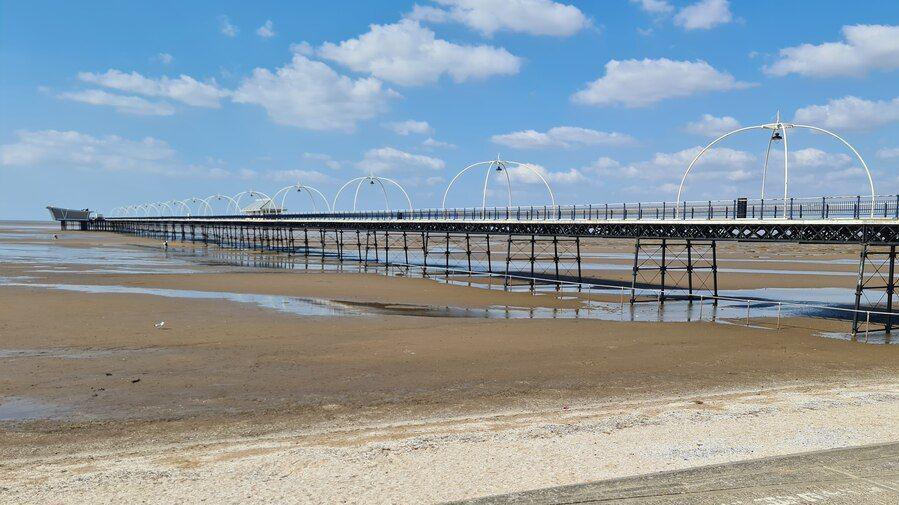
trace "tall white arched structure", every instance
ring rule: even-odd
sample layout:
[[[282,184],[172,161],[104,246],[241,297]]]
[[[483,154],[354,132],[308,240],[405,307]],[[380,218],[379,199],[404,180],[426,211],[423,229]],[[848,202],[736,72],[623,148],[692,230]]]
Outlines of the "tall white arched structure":
[[[450,190],[456,181],[464,174],[470,170],[480,166],[486,166],[483,185],[482,198],[482,210],[486,210],[487,204],[488,182],[491,175],[494,169],[498,172],[504,172],[507,184],[507,206],[512,207],[512,196],[511,180],[508,171],[509,165],[526,169],[538,177],[544,184],[549,194],[552,206],[556,205],[553,191],[548,182],[531,164],[517,162],[515,161],[501,160],[498,156],[496,160],[485,161],[474,163],[466,167],[456,174],[447,186],[442,199],[441,209],[445,210],[447,197]]]
[[[167,202],[157,202],[157,204],[156,204],[160,210],[161,214],[164,207],[168,212],[167,216],[174,216],[175,212],[172,206]]]
[[[242,191],[234,196],[233,200],[235,201],[238,206],[239,212],[242,212],[242,208],[240,207],[240,203],[241,199],[245,196],[249,196],[264,200],[270,201],[274,206],[275,202],[271,197],[264,193],[259,191],[251,190]]]
[[[235,199],[227,195],[219,194],[214,194],[204,199],[211,210],[212,208],[211,201],[226,201],[226,213],[229,213],[232,209],[233,205],[233,216],[241,213],[240,207]]]
[[[337,210],[337,201],[342,191],[353,183],[357,183],[355,188],[352,211],[356,212],[359,192],[363,184],[368,181],[370,185],[379,185],[382,191],[384,198],[387,212],[391,211],[388,193],[384,185],[384,181],[392,184],[400,190],[406,199],[409,211],[413,211],[413,207],[411,199],[405,189],[395,180],[379,176],[369,175],[352,179],[339,188],[334,198],[331,208],[333,210]]]
[[[322,192],[315,188],[310,186],[304,185],[298,182],[297,184],[284,187],[277,191],[272,199],[276,202],[281,195],[280,208],[284,210],[287,196],[290,191],[296,188],[297,193],[305,191],[308,195],[312,204],[313,212],[318,212],[318,208],[315,196],[319,196],[324,203],[327,210],[329,213],[331,210],[331,206],[327,199]]]
[[[784,159],[784,193],[783,198],[785,203],[789,198],[789,175],[787,130],[791,128],[802,128],[826,134],[838,140],[852,152],[864,169],[867,177],[871,194],[871,217],[874,216],[876,193],[872,175],[866,163],[855,148],[844,139],[835,133],[815,126],[781,122],[779,112],[774,123],[743,127],[721,135],[706,146],[694,157],[684,173],[677,192],[675,212],[676,218],[680,210],[681,196],[687,177],[698,160],[717,143],[733,135],[746,131],[760,129],[771,130],[772,134],[769,140],[765,156],[762,177],[761,199],[765,199],[765,187],[768,164],[772,143],[779,141],[783,141]],[[787,219],[788,206],[784,205],[783,217]]]
[[[147,216],[152,215],[149,213],[151,209],[154,211],[156,216],[161,216],[162,212],[159,206],[155,203],[150,202],[145,204],[147,211]]]
[[[187,205],[190,210],[194,208],[190,205],[197,204],[198,211],[197,215],[212,215],[212,209],[209,205],[204,199],[196,197],[192,197],[184,200],[183,199],[183,203]]]
[[[169,203],[171,203],[173,210],[174,208],[181,209],[175,212],[179,212],[179,215],[190,216],[191,211],[190,206],[186,204],[180,200],[173,200]]]

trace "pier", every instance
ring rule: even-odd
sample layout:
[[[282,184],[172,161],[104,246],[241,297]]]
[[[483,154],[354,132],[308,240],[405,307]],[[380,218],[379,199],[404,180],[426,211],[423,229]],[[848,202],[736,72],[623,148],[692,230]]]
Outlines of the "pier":
[[[627,240],[635,242],[629,301],[639,302],[638,289],[651,289],[658,304],[672,296],[707,297],[716,304],[719,296],[716,244],[722,241],[746,243],[766,242],[858,245],[860,249],[852,327],[853,335],[859,331],[862,314],[866,333],[876,322],[888,336],[893,327],[897,245],[899,241],[899,195],[877,195],[871,171],[856,149],[836,133],[814,126],[782,122],[779,113],[775,122],[744,127],[722,134],[698,152],[684,171],[674,201],[559,205],[550,183],[534,165],[498,158],[469,164],[449,180],[439,208],[415,208],[409,193],[399,181],[372,174],[351,179],[338,189],[331,203],[319,189],[299,183],[281,188],[272,195],[251,189],[232,196],[222,195],[115,207],[109,217],[94,216],[77,222],[81,230],[120,233],[177,241],[199,242],[230,248],[278,252],[392,266],[421,268],[423,273],[501,275],[504,287],[523,278],[532,286],[547,282],[584,284],[581,250],[592,241]],[[760,198],[741,197],[729,200],[686,201],[682,198],[689,175],[714,145],[738,133],[761,130],[771,132],[762,169]],[[850,196],[790,197],[788,130],[808,129],[836,140],[850,150],[865,173],[870,194]],[[447,207],[452,188],[465,175],[484,174],[481,207]],[[513,171],[526,174],[545,188],[550,205],[522,206],[513,203]],[[783,197],[766,198],[770,153],[777,144],[783,147]],[[373,187],[383,195],[385,210],[358,211],[358,196],[364,187]],[[294,192],[307,194],[313,212],[294,213],[286,211],[286,198]],[[488,206],[488,187],[492,177],[505,185],[506,206]],[[389,187],[401,194],[402,209],[391,208]],[[341,194],[350,195],[354,197],[349,211],[339,210]],[[215,212],[214,205],[224,202],[225,211]],[[251,198],[250,205],[241,205],[242,198]],[[57,217],[65,228],[68,220]]]
[[[524,281],[530,284],[567,282],[577,284],[591,281],[583,274],[581,248],[599,240],[628,240],[634,243],[632,279],[629,289],[631,304],[640,301],[639,289],[649,287],[655,294],[649,298],[662,304],[669,297],[705,297],[714,304],[718,294],[717,243],[723,241],[743,243],[784,242],[799,244],[850,244],[859,246],[859,269],[852,332],[875,325],[888,334],[892,331],[896,280],[896,246],[899,242],[899,195],[874,197],[828,197],[781,200],[737,200],[700,202],[496,207],[247,215],[171,215],[95,217],[77,223],[80,230],[122,233],[168,241],[185,241],[227,248],[277,252],[343,262],[359,262],[397,268],[421,267],[423,274],[458,275],[487,274],[502,278],[504,287]]]

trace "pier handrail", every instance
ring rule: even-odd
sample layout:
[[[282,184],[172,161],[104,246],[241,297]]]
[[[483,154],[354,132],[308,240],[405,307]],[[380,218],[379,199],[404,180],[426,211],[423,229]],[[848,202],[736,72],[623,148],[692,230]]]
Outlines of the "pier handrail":
[[[877,195],[873,197],[855,195],[851,196],[834,196],[758,199],[741,198],[726,200],[667,202],[642,202],[544,206],[482,207],[378,210],[374,211],[344,211],[268,214],[261,216],[249,216],[245,214],[192,216],[191,219],[256,219],[275,220],[292,219],[297,220],[312,219],[326,221],[458,221],[498,222],[641,221],[702,221],[747,220],[777,222],[801,220],[830,221],[870,219],[883,220],[899,220],[899,195]],[[131,215],[107,219],[138,219]],[[161,219],[148,215],[145,219]]]

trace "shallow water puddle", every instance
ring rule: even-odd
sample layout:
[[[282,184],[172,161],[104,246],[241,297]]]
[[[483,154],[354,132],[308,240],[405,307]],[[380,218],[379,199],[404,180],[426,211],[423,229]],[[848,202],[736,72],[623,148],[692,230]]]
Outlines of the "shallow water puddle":
[[[240,303],[247,303],[256,305],[260,307],[301,316],[317,316],[360,315],[358,311],[345,304],[322,299],[239,293],[153,288],[134,287],[117,285],[85,285],[8,282],[0,277],[0,285],[49,289],[99,294],[134,294],[158,296],[170,298],[209,299],[225,300]]]
[[[42,269],[69,270],[71,268],[62,265],[71,265],[100,267],[100,270],[94,269],[91,273],[158,273],[163,269],[172,273],[193,273],[198,272],[189,261],[170,257],[156,252],[112,247],[67,247],[48,244],[37,244],[0,242],[0,262],[35,264],[44,265]]]
[[[72,359],[86,359],[104,357],[117,354],[125,354],[135,352],[131,350],[85,350],[68,348],[28,349],[0,349],[0,359],[31,358],[49,358]]]
[[[899,339],[893,338],[892,335],[888,335],[883,331],[873,331],[867,332],[860,330],[858,334],[854,336],[848,332],[817,332],[816,335],[821,337],[842,340],[847,340],[873,344],[899,344]]]
[[[61,406],[26,397],[12,397],[0,398],[0,421],[23,421],[55,418],[65,414],[68,410]]]

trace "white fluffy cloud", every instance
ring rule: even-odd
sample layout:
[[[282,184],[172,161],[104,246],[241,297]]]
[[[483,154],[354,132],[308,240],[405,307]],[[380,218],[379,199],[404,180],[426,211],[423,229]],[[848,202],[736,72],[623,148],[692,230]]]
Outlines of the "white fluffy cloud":
[[[422,142],[422,146],[430,149],[439,148],[445,148],[452,149],[458,147],[453,144],[446,142],[437,140],[429,136],[426,140]]]
[[[664,58],[660,59],[626,60],[610,60],[605,66],[605,76],[587,84],[586,88],[575,93],[571,98],[578,103],[602,106],[619,104],[629,107],[642,107],[669,98],[687,96],[702,92],[738,89],[750,86],[750,84],[738,81],[728,73],[717,70],[704,61],[679,61]]]
[[[169,98],[192,106],[218,108],[220,104],[220,99],[228,95],[227,91],[220,88],[214,82],[204,83],[186,75],[182,75],[174,79],[164,76],[157,79],[148,78],[136,72],[125,73],[115,69],[111,69],[102,74],[87,72],[80,72],[77,77],[80,81],[93,84],[112,89],[153,97]]]
[[[239,29],[229,21],[231,20],[227,16],[223,15],[219,17],[219,25],[220,33],[228,37],[235,37],[239,33]]]
[[[673,200],[685,170],[700,151],[699,146],[672,152],[659,152],[648,160],[625,164],[604,156],[581,170],[585,173],[595,175],[602,180],[610,180],[615,187],[632,196]],[[726,198],[730,195],[754,195],[762,178],[763,157],[746,151],[728,148],[712,148],[703,155],[694,167],[685,184],[685,198]],[[804,148],[790,152],[790,181],[794,191],[801,188],[808,194],[831,192],[843,181],[864,181],[864,172],[853,163],[854,159],[846,153],[833,153],[814,148]],[[769,162],[768,190],[782,190],[782,150],[772,150]]]
[[[273,22],[270,20],[266,20],[266,22],[256,30],[257,35],[263,39],[267,39],[275,36],[276,34],[273,28]]]
[[[313,170],[291,169],[279,170],[267,172],[264,175],[265,178],[273,181],[305,184],[316,183],[316,184],[333,182],[333,178],[326,174]]]
[[[168,53],[159,53],[151,59],[155,60],[165,65],[171,64],[174,59],[172,55]]]
[[[798,109],[795,114],[794,122],[831,129],[842,130],[861,130],[899,121],[899,97],[891,100],[871,101],[852,96],[847,96],[839,99],[833,99],[824,105],[814,105]]]
[[[311,60],[296,52],[291,62],[273,72],[263,68],[256,68],[250,77],[244,79],[238,89],[234,91],[232,99],[239,103],[257,104],[265,108],[272,120],[276,123],[316,130],[336,130],[353,131],[357,122],[371,118],[385,110],[390,99],[399,96],[396,92],[384,88],[380,80],[373,78],[353,79],[340,75],[324,63]]]
[[[166,116],[174,114],[175,110],[170,104],[163,102],[152,102],[137,96],[127,96],[110,93],[102,90],[93,89],[73,92],[60,93],[59,97],[65,99],[86,103],[93,105],[101,105],[114,107],[116,111],[129,114]]]
[[[899,148],[882,148],[877,151],[876,156],[881,159],[895,159],[899,158]]]
[[[863,75],[872,70],[890,70],[899,68],[899,26],[881,25],[853,25],[841,27],[845,41],[824,43],[819,45],[807,44],[784,48],[779,51],[780,59],[773,64],[764,68],[765,73],[781,76],[793,73],[812,77],[847,76]]]
[[[302,154],[303,159],[310,160],[323,164],[327,167],[333,170],[337,170],[341,167],[341,163],[335,160],[329,154],[315,153],[306,152]]]
[[[687,123],[683,129],[690,133],[710,137],[715,137],[736,129],[742,125],[734,118],[730,116],[717,117],[710,114],[703,114],[699,120]]]
[[[667,0],[630,0],[631,2],[639,5],[642,10],[648,13],[656,15],[667,14],[673,11],[673,7]]]
[[[491,141],[497,144],[520,149],[561,148],[567,148],[586,145],[596,145],[619,146],[634,143],[633,137],[617,132],[604,132],[580,127],[560,126],[552,128],[545,132],[540,132],[533,130],[527,130],[492,136]]]
[[[0,166],[17,167],[32,167],[51,166],[55,168],[93,170],[116,172],[140,172],[173,177],[186,177],[219,178],[231,175],[229,171],[217,167],[185,164],[178,161],[176,152],[164,141],[149,137],[139,140],[130,140],[115,135],[95,136],[75,131],[42,130],[38,131],[18,131],[17,142],[0,146]]]
[[[438,23],[454,21],[464,24],[488,37],[500,31],[520,32],[535,35],[564,36],[573,35],[590,24],[589,20],[577,7],[548,0],[433,0],[444,7],[436,7],[415,5],[412,12],[406,17],[415,20]]]
[[[603,157],[584,169],[605,179],[618,179],[623,187],[630,182],[634,188],[638,188],[637,193],[651,194],[664,198],[672,198],[671,192],[675,191],[685,170],[696,155],[702,148],[698,146],[670,153],[658,152],[649,160],[626,164],[622,164],[610,158]],[[703,185],[708,182],[729,183],[741,182],[755,177],[751,169],[758,160],[756,156],[748,152],[727,148],[713,148],[706,152],[693,169],[690,180],[695,184]]]
[[[534,173],[539,173],[547,182],[564,185],[580,183],[587,180],[580,170],[572,168],[566,171],[550,171],[541,165],[528,163],[522,166],[512,166],[508,167],[509,176],[512,182],[519,182],[529,184],[542,184],[540,177]]]
[[[359,169],[378,174],[393,172],[402,172],[416,174],[423,172],[442,170],[445,166],[444,160],[429,156],[409,153],[392,147],[383,147],[369,150],[365,153],[363,159],[356,164]]]
[[[730,23],[733,19],[728,0],[702,0],[693,4],[683,7],[675,16],[673,20],[675,24],[682,27],[687,30],[704,29],[709,29],[722,24]]]
[[[427,134],[432,132],[433,130],[426,121],[407,120],[405,121],[384,123],[384,126],[389,129],[400,135],[405,136],[412,134]]]
[[[846,166],[852,163],[852,158],[848,155],[844,153],[830,153],[814,148],[805,148],[789,152],[790,167],[805,168],[832,167],[841,167]]]
[[[317,55],[336,62],[358,72],[366,72],[376,77],[401,85],[412,86],[436,82],[443,75],[447,73],[456,83],[498,75],[509,75],[518,73],[522,60],[504,49],[485,45],[458,45],[436,37],[433,31],[420,25],[417,21],[405,19],[397,23],[384,25],[370,25],[370,30],[356,38],[343,41],[338,44],[326,43],[318,48]]]
[[[855,163],[855,158],[845,153],[830,153],[813,147],[789,151],[790,187],[794,193],[800,191],[805,195],[820,194],[837,191],[841,194],[863,193],[867,187],[867,180],[864,170]],[[782,192],[783,186],[782,172],[783,154],[779,149],[771,153],[768,176],[769,185],[774,184],[769,190],[776,189],[776,192]],[[846,183],[851,185],[852,189],[847,189]]]

